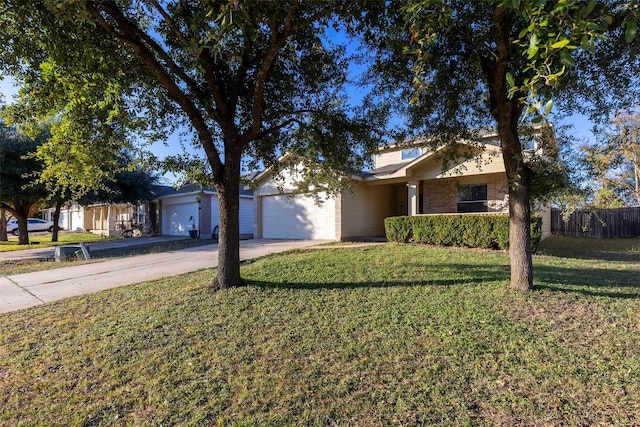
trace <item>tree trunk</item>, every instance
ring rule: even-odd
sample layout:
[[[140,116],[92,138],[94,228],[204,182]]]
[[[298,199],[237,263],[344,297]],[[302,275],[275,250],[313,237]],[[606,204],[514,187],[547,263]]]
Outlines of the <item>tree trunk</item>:
[[[523,104],[518,100],[520,93],[510,97],[506,79],[513,48],[511,31],[513,27],[511,17],[504,6],[496,6],[493,19],[496,44],[494,54],[483,57],[482,62],[483,71],[486,75],[490,97],[490,110],[497,123],[504,164],[509,185],[509,249],[511,269],[510,288],[526,291],[533,287],[533,268],[531,250],[530,219],[530,194],[531,172],[524,162],[522,150],[518,135],[518,122],[523,110]]]
[[[59,223],[60,213],[63,202],[61,201],[56,201],[53,216],[53,224],[54,222],[51,241],[54,242],[58,242],[59,227]]]
[[[221,183],[217,182],[215,186],[218,195],[219,225],[218,264],[216,277],[211,285],[215,289],[226,289],[237,286],[241,286],[243,282],[240,275],[240,257],[239,253],[240,247],[239,216],[240,164],[240,155],[235,156],[227,154],[225,158],[225,171]]]
[[[6,212],[4,208],[0,209],[0,241],[8,241],[8,237],[6,228],[7,222],[6,216]]]
[[[509,186],[509,250],[511,270],[510,288],[525,291],[530,290],[533,286],[533,269],[531,247],[530,216],[531,215],[530,194],[531,174],[522,157],[522,151],[517,131],[517,120],[520,115],[512,112],[499,118],[498,129],[503,154],[503,158]],[[515,102],[510,103],[514,107]]]
[[[18,233],[19,231],[18,240],[18,245],[28,245],[29,243],[28,229],[27,216],[15,215],[18,220]]]
[[[533,269],[531,243],[530,220],[530,187],[526,180],[526,179],[515,180],[509,190],[509,230],[510,234],[509,243],[509,249],[511,272],[510,288],[525,291],[532,289],[533,285]]]

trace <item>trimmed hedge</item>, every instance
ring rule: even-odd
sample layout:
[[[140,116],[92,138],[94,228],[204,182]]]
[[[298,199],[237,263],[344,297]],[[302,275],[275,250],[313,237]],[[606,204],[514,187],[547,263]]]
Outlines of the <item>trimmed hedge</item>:
[[[507,215],[433,215],[429,216],[407,216],[389,217],[385,219],[385,229],[387,241],[405,243],[412,241],[417,243],[447,246],[498,249],[507,250],[509,245],[509,219]],[[538,216],[531,216],[531,229],[532,251],[536,251],[541,238],[542,217]]]

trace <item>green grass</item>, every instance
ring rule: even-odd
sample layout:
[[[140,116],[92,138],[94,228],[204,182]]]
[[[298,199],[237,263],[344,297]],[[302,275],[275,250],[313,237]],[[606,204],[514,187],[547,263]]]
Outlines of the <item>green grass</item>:
[[[207,288],[212,270],[107,291],[0,316],[0,425],[85,425],[89,426],[162,425],[295,425],[380,426],[443,425],[568,426],[601,425],[631,426],[640,424],[640,307],[637,263],[535,257],[536,290],[525,294],[508,290],[508,257],[502,253],[401,245],[387,245],[358,248],[329,248],[269,256],[242,266],[248,286],[214,293]]]
[[[45,247],[50,247],[72,243],[86,242],[105,241],[110,239],[92,233],[70,232],[60,232],[58,238],[58,242],[51,242],[51,233],[44,235],[30,235],[30,245],[18,245],[17,237],[10,235],[7,242],[0,241],[0,252],[12,251],[30,249],[35,249]]]
[[[559,236],[551,236],[541,242],[539,249],[545,254],[558,257],[591,259],[640,262],[640,238],[601,239]]]

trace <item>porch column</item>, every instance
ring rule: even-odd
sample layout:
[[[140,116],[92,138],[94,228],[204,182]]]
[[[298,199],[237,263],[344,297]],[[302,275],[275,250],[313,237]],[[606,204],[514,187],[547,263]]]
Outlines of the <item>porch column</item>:
[[[111,228],[112,216],[112,206],[110,205],[108,205],[107,212],[107,237],[110,237],[111,235],[111,231],[110,233],[112,226]],[[102,211],[102,206],[101,209]]]
[[[411,216],[417,215],[419,211],[418,208],[418,204],[419,198],[418,194],[419,190],[419,181],[409,181],[407,185],[408,187],[408,215]]]

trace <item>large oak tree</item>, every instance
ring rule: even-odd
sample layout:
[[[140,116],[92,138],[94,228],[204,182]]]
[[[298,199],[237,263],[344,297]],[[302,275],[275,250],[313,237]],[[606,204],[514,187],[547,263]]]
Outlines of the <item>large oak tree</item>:
[[[297,151],[316,158],[324,168],[346,171],[361,165],[358,153],[374,144],[371,129],[375,129],[376,116],[348,108],[345,90],[347,71],[343,47],[324,38],[327,29],[343,16],[351,16],[351,1],[317,2],[241,0],[184,0],[162,1],[151,0],[53,1],[24,2],[20,0],[2,0],[0,24],[5,28],[5,67],[26,81],[33,102],[51,103],[47,93],[36,89],[53,85],[61,90],[47,91],[68,99],[69,105],[111,106],[107,120],[118,120],[118,114],[129,114],[128,124],[141,117],[152,131],[169,124],[189,126],[202,149],[219,199],[220,228],[217,275],[213,285],[224,288],[240,284],[239,255],[239,192],[243,157],[256,160],[254,164],[271,165],[284,151]],[[31,52],[24,42],[25,35],[30,38],[29,45],[39,47]],[[94,90],[96,86],[106,89],[101,96]]]
[[[400,82],[393,90],[411,94],[413,103],[407,108],[413,129],[434,136],[429,140],[433,145],[454,144],[461,138],[474,138],[474,129],[491,127],[496,129],[500,141],[509,188],[511,288],[526,290],[533,286],[533,271],[530,238],[530,218],[532,206],[532,189],[539,177],[524,153],[522,128],[540,121],[553,110],[553,99],[562,101],[561,105],[565,110],[606,114],[617,101],[629,101],[636,93],[633,74],[622,70],[638,70],[637,43],[633,44],[635,34],[637,3],[622,1],[489,1],[450,2],[438,0],[408,0],[397,8],[385,9],[384,27],[377,13],[370,21],[369,42],[380,50],[377,71],[390,83]]]

